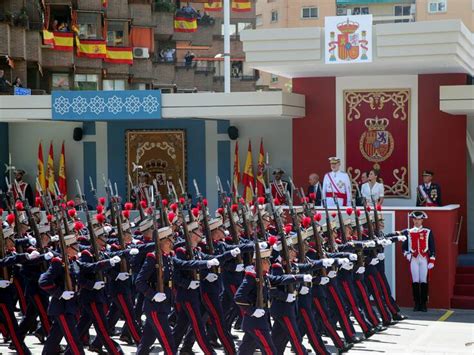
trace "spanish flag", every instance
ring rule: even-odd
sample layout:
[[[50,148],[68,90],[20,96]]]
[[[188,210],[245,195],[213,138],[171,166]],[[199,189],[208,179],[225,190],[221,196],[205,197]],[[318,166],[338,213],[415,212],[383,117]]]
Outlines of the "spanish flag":
[[[217,12],[222,10],[222,0],[209,0],[208,2],[204,4],[204,10],[208,12]]]
[[[54,45],[54,36],[53,32],[49,31],[45,29],[43,29],[43,44],[46,45]]]
[[[249,139],[248,150],[244,169],[243,174],[243,180],[244,190],[243,197],[247,203],[251,202],[254,194],[254,190],[255,182],[253,172],[253,167],[252,152],[251,143]]]
[[[47,178],[46,182],[46,186],[52,196],[55,196],[55,189],[54,182],[55,184],[54,163],[54,159],[53,144],[51,140],[49,151],[49,154],[47,164],[47,169],[46,174]]]
[[[237,189],[241,179],[240,172],[240,167],[239,150],[238,141],[236,141],[234,157],[234,161],[233,178],[232,187],[233,195],[236,196],[236,189]]]
[[[59,190],[65,201],[66,199],[67,201],[67,183],[66,174],[65,153],[65,149],[64,142],[63,140],[62,146],[59,165],[58,184]]]
[[[44,164],[43,154],[43,150],[41,140],[38,147],[38,151],[37,172],[37,176],[39,184],[42,190],[45,191],[46,189],[46,182]],[[37,196],[39,196],[39,191],[37,191]]]
[[[52,47],[56,50],[63,51],[71,51],[73,50],[74,40],[74,34],[70,32],[53,32],[54,38],[54,47]]]
[[[237,12],[248,12],[252,10],[251,1],[249,0],[232,0],[232,11]]]
[[[102,6],[104,9],[108,7],[108,0],[101,0],[102,2]]]
[[[196,32],[197,30],[197,20],[196,18],[176,17],[175,16],[174,23],[174,31],[177,32]]]
[[[81,41],[77,35],[76,38],[77,55],[78,57],[99,58],[105,59],[107,51],[106,44],[106,40],[93,40],[87,39],[89,40],[81,39]]]
[[[257,176],[256,180],[258,196],[265,196],[265,181],[264,177],[265,165],[265,156],[263,142],[263,137],[261,140],[260,149],[257,168]]]
[[[107,46],[106,49],[107,50],[105,59],[103,60],[106,62],[121,64],[133,64],[133,57],[132,48],[130,47],[111,47]]]

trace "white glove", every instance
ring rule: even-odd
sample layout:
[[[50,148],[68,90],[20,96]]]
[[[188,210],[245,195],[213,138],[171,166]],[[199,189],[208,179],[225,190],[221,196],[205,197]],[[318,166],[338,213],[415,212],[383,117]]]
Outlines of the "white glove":
[[[44,254],[44,256],[45,260],[49,260],[53,258],[54,256],[55,255],[51,252],[48,252]]]
[[[349,264],[350,262],[351,261],[347,258],[340,258],[339,260],[339,264],[342,266],[346,264]]]
[[[379,259],[378,258],[374,258],[370,261],[370,265],[373,265],[374,266],[378,264],[379,263]]]
[[[306,286],[302,286],[299,292],[299,294],[304,295],[308,294],[309,292],[309,288]]]
[[[8,280],[0,280],[0,288],[8,288],[6,287],[10,286],[11,282]]]
[[[411,253],[406,253],[405,255],[406,259],[410,262],[411,261],[411,257],[412,257]]]
[[[100,290],[105,287],[105,282],[103,281],[96,281],[93,287],[93,289],[98,290]]]
[[[241,253],[241,252],[240,248],[236,247],[238,248],[235,248],[230,251],[232,256],[232,257],[236,258],[235,257]]]
[[[377,256],[378,260],[383,261],[385,258],[385,254],[383,253],[378,253]]]
[[[191,281],[188,287],[188,289],[193,289],[193,290],[198,288],[200,284],[200,282],[198,281]]]
[[[346,263],[342,265],[342,268],[349,271],[353,268],[354,264],[351,262],[347,263]]]
[[[325,284],[329,283],[330,279],[329,277],[321,277],[320,284],[321,285],[327,285]]]
[[[112,267],[119,263],[120,263],[121,259],[119,256],[115,256],[110,259],[109,260],[110,263]]]
[[[331,270],[328,274],[327,276],[330,278],[333,278],[337,276],[337,271],[333,270]]]
[[[210,268],[214,266],[219,266],[219,264],[220,264],[218,259],[214,258],[207,261],[207,268]]]
[[[376,244],[374,240],[370,240],[370,241],[365,242],[365,247],[368,248],[372,248],[376,246]]]
[[[67,301],[68,300],[72,299],[73,298],[75,293],[73,292],[75,291],[63,291],[62,295],[59,297],[62,298]]]
[[[253,317],[260,318],[264,316],[265,315],[265,311],[266,310],[262,309],[257,308],[252,315]]]
[[[130,276],[131,275],[127,272],[122,272],[120,273],[119,273],[115,280],[126,281]]]
[[[167,297],[165,293],[163,293],[157,292],[154,296],[152,300],[152,301],[160,303],[164,301]]]
[[[392,244],[392,240],[390,239],[385,239],[386,246],[387,246]]]
[[[218,275],[214,273],[210,273],[204,278],[209,282],[214,282],[218,279]]]
[[[326,259],[322,259],[323,267],[327,268],[328,267],[332,266],[334,263],[335,259],[331,258],[324,258]]]
[[[363,274],[365,272],[365,268],[366,267],[362,266],[358,268],[356,272],[358,274]]]
[[[59,240],[59,236],[57,235],[53,235],[55,236],[51,236],[50,239],[51,242],[58,242]]]
[[[31,246],[32,245],[34,248],[36,245],[36,239],[33,237],[28,237],[28,240]]]
[[[358,257],[357,258],[357,254],[351,253],[349,256],[349,260],[352,261],[356,261]]]
[[[311,282],[313,277],[312,276],[311,274],[305,274],[303,277],[303,281],[306,282]]]
[[[291,294],[288,294],[285,302],[290,303],[294,302],[296,300],[296,296],[294,294],[290,293]]]
[[[279,241],[277,244],[276,242],[273,246],[273,248],[275,251],[279,251],[278,252],[282,250],[282,245]]]
[[[407,237],[405,235],[402,235],[398,236],[398,241],[399,241],[403,242],[407,240]]]
[[[244,264],[237,264],[235,270],[235,272],[243,272],[244,270]]]
[[[35,250],[33,251],[29,254],[27,256],[29,260],[33,260],[38,258],[41,254],[37,251]]]
[[[268,244],[265,242],[260,242],[259,245],[260,249],[266,249],[268,248]]]
[[[432,263],[428,263],[427,267],[428,269],[432,269],[434,266],[434,264]]]
[[[136,248],[131,248],[129,252],[129,254],[133,256],[139,254],[139,250]]]
[[[384,245],[384,241],[386,240],[383,239],[377,239],[375,240],[376,244],[383,246]]]

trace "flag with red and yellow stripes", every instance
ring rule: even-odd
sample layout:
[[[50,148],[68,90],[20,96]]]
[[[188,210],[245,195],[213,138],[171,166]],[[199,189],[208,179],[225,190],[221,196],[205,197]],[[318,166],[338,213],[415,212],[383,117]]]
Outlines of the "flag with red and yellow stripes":
[[[106,45],[106,41],[104,40],[79,39],[77,35],[76,38],[77,56],[81,57],[96,58],[106,58],[107,50]]]
[[[63,140],[62,146],[59,164],[58,183],[59,190],[65,201],[66,199],[67,201],[67,185],[66,172],[65,153],[65,149],[64,142]]]
[[[107,46],[106,49],[106,56],[104,60],[106,62],[121,64],[133,64],[133,55],[132,48],[130,47],[111,47]]]
[[[108,6],[108,0],[101,0],[102,2],[102,6],[103,8],[107,8]]]
[[[54,159],[53,144],[52,142],[50,143],[49,154],[47,163],[46,178],[46,187],[49,191],[51,195],[51,196],[55,196],[55,184],[54,163]]]
[[[237,12],[247,12],[251,11],[252,7],[251,2],[250,0],[232,0],[232,11]]]
[[[74,34],[70,32],[53,32],[54,39],[53,42],[53,47],[55,50],[66,51],[71,51],[73,50],[74,40]]]
[[[53,32],[49,31],[45,29],[43,29],[43,44],[46,45],[54,45],[54,36]]]
[[[45,191],[46,187],[46,181],[44,164],[43,151],[41,140],[38,147],[37,173],[37,176],[39,184],[42,190]],[[37,191],[36,194],[39,195],[39,191]]]
[[[245,164],[243,174],[243,181],[244,189],[243,196],[246,202],[249,203],[251,202],[254,194],[254,189],[255,183],[253,171],[253,165],[252,152],[251,143],[249,139],[248,151]]]
[[[197,19],[195,18],[180,17],[176,16],[174,19],[174,31],[177,32],[196,32],[197,30]]]
[[[257,190],[258,196],[265,196],[265,181],[264,177],[265,165],[265,156],[263,142],[263,137],[261,140],[260,149],[257,167],[257,176],[256,180]]]
[[[239,150],[238,141],[236,141],[234,156],[234,167],[233,172],[232,191],[234,196],[236,196],[236,188],[237,190],[241,179],[240,168]]]
[[[208,2],[204,4],[204,10],[207,12],[217,12],[222,10],[222,0],[209,0]]]

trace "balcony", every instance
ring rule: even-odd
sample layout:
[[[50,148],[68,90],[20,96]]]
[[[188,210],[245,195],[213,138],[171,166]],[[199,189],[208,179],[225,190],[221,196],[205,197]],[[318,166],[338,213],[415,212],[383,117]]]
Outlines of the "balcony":
[[[64,68],[68,68],[72,67],[73,63],[73,51],[59,51],[48,48],[43,47],[41,50],[41,65],[46,68],[53,68],[51,67],[57,68],[59,67]]]

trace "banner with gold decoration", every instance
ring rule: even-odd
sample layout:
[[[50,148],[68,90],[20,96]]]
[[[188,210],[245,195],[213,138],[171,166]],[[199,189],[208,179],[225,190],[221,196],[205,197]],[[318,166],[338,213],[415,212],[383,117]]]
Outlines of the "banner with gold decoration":
[[[344,90],[344,112],[346,145],[346,167],[354,186],[360,184],[360,176],[362,172],[375,169],[380,171],[380,182],[383,182],[385,190],[385,197],[400,198],[410,198],[409,172],[410,168],[409,149],[410,105],[411,94],[410,89],[379,89],[375,90]]]

